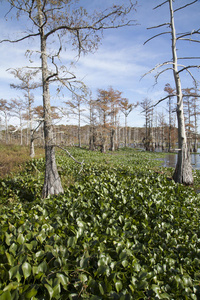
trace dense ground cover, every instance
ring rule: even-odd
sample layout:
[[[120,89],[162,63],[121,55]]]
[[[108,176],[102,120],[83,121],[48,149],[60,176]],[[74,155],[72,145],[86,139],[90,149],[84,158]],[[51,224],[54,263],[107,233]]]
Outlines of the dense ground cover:
[[[0,300],[31,299],[173,299],[200,299],[200,240],[199,217],[200,210],[199,197],[191,188],[176,184],[161,172],[154,172],[158,162],[153,159],[158,156],[153,153],[139,153],[133,150],[121,150],[112,154],[95,153],[84,150],[73,149],[72,154],[80,161],[85,160],[84,167],[77,165],[63,153],[59,152],[57,157],[59,169],[65,189],[65,194],[43,200],[40,197],[43,181],[44,162],[42,158],[28,162],[21,173],[0,180],[1,205],[0,226]]]

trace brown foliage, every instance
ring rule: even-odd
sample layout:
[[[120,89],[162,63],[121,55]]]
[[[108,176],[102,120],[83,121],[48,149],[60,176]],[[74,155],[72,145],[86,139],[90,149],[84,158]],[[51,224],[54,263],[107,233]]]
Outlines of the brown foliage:
[[[14,172],[19,171],[24,163],[31,159],[30,156],[30,151],[28,146],[24,146],[4,144],[0,144],[0,178],[4,177],[12,172]],[[41,148],[36,148],[36,158],[38,158],[42,156],[44,156],[44,150]]]

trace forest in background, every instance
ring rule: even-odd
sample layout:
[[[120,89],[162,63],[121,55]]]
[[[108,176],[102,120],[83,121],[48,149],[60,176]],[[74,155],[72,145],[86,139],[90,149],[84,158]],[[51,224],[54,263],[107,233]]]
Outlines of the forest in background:
[[[101,150],[102,153],[108,150],[114,151],[120,147],[141,147],[148,151],[154,151],[159,148],[160,151],[177,151],[178,131],[176,124],[175,106],[173,102],[172,96],[168,99],[168,108],[163,112],[158,113],[156,109],[153,105],[151,99],[146,98],[140,103],[129,103],[128,99],[122,97],[122,93],[110,87],[106,90],[98,90],[99,99],[95,100],[88,100],[83,96],[73,95],[71,100],[65,102],[63,107],[51,107],[54,127],[53,131],[55,144],[69,146],[87,146],[91,150]],[[0,99],[0,108],[1,124],[0,138],[2,142],[23,145],[30,145],[30,154],[34,158],[34,144],[40,146],[44,146],[43,115],[43,106],[33,106],[33,96],[28,88],[26,92],[25,100],[14,100],[8,101],[4,99]],[[198,95],[191,91],[194,89],[187,89],[182,92],[187,92],[183,102],[184,106],[185,123],[188,145],[190,152],[197,152],[199,135],[198,132],[199,108],[198,103]],[[128,127],[127,118],[134,109],[140,109],[141,118],[144,120],[144,127]],[[78,125],[62,125],[63,119],[72,121]],[[18,118],[19,125],[12,125],[9,121],[13,117]],[[167,83],[165,90],[169,95],[172,95],[172,89]]]

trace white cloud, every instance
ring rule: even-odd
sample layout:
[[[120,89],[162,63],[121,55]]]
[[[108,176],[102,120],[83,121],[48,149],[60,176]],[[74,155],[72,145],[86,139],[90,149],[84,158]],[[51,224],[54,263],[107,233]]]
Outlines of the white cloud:
[[[145,45],[142,44],[149,38],[160,31],[154,30],[147,30],[145,28],[169,21],[169,16],[168,12],[164,6],[160,9],[152,11],[153,7],[160,3],[160,0],[149,1],[149,0],[138,1],[138,11],[132,15],[141,25],[111,31],[111,30],[106,31],[102,43],[96,53],[81,57],[74,67],[70,65],[71,61],[75,61],[77,53],[69,50],[62,54],[63,64],[76,74],[78,79],[82,79],[94,93],[94,98],[97,88],[102,88],[106,89],[110,85],[123,92],[123,96],[128,98],[132,102],[141,101],[146,97],[151,98],[154,102],[164,95],[163,89],[166,83],[170,83],[174,86],[172,72],[163,73],[158,80],[158,84],[154,87],[154,74],[150,74],[140,80],[142,75],[147,72],[157,64],[171,59],[171,49],[170,38],[165,35],[151,41]],[[5,70],[9,68],[15,68],[24,66],[28,64],[28,60],[24,56],[26,49],[36,48],[38,42],[32,40],[28,42],[16,44],[0,44],[0,78],[1,98],[6,98],[17,97],[18,91],[10,90],[9,84],[14,81],[14,77]],[[192,6],[180,13],[177,12],[177,23],[178,30],[185,30],[189,27],[192,28],[199,27],[200,7],[199,1],[194,7]],[[1,28],[0,39],[2,39],[12,35],[19,36],[20,30],[24,31],[25,24],[21,24],[21,19],[17,22],[5,22],[3,17],[6,11],[1,10],[0,15],[0,24]],[[199,45],[195,44],[195,48],[189,44],[179,44],[178,53],[183,56],[189,49],[189,55],[195,52],[199,56]],[[129,121],[133,127],[135,122],[141,126],[144,122],[139,112],[139,109],[130,114]],[[188,75],[182,77],[184,87],[192,83]],[[101,6],[102,2],[98,0],[92,1],[90,9]],[[36,99],[37,105],[41,103],[41,90],[36,92]],[[58,102],[57,97],[53,93],[52,98],[53,102]],[[194,71],[194,73],[199,79],[199,72]],[[182,5],[188,1],[181,0]],[[52,89],[55,90],[55,84]]]

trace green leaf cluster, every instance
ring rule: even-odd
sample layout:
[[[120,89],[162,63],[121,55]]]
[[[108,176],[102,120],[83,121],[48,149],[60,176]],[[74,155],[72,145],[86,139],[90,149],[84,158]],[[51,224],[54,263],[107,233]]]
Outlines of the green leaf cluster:
[[[80,160],[85,159],[84,169],[80,173],[80,166],[73,163],[68,158],[61,155],[57,157],[59,169],[63,182],[70,173],[73,185],[66,185],[65,194],[41,200],[39,196],[40,186],[35,188],[31,201],[18,193],[15,203],[5,202],[6,193],[3,193],[0,220],[0,300],[29,299],[35,300],[46,299],[200,299],[200,241],[199,218],[200,212],[199,197],[192,189],[176,184],[163,175],[152,171],[158,162],[152,159],[158,157],[145,153],[138,153],[132,150],[122,150],[113,154],[92,153],[85,150],[74,149],[72,154]],[[25,176],[18,175],[24,183],[28,174],[32,179],[32,184],[42,177],[43,161],[36,166],[37,170],[29,164],[24,171]],[[7,178],[4,182],[6,188],[9,183]],[[31,181],[27,180],[31,189]]]

